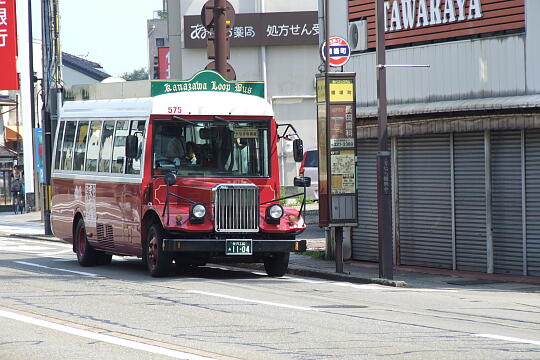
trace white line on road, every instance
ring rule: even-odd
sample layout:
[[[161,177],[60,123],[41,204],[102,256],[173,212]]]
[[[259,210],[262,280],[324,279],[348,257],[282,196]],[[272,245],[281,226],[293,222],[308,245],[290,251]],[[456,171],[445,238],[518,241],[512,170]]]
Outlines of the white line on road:
[[[12,312],[0,310],[0,316],[6,318],[34,325],[62,332],[77,336],[104,342],[133,349],[166,356],[179,359],[192,360],[215,360],[214,358],[210,358],[156,346],[116,337],[80,329],[43,320]]]
[[[501,340],[512,342],[523,343],[527,344],[538,345],[540,346],[540,341],[526,339],[511,337],[497,335],[489,334],[472,334],[472,336],[486,338],[492,339]]]
[[[187,292],[197,294],[228,299],[241,301],[244,302],[256,303],[259,304],[272,306],[292,309],[296,310],[309,311],[320,311],[314,308],[297,306],[279,303],[265,301],[259,300],[249,299],[232,296],[227,295],[208,292],[192,290],[188,290]]]
[[[85,276],[94,277],[100,276],[97,274],[70,270],[52,267],[50,267],[43,265],[32,263],[21,261],[13,261],[16,263],[24,265],[36,267],[46,269],[59,271],[64,272],[72,273]]]

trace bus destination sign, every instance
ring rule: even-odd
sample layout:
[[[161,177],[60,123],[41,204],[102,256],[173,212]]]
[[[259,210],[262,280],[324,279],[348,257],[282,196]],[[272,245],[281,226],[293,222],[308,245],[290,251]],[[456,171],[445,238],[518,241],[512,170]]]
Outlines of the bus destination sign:
[[[210,70],[204,70],[194,75],[190,80],[183,81],[179,80],[153,80],[151,83],[151,96],[155,96],[172,93],[185,92],[205,91],[226,92],[243,94],[256,96],[264,98],[264,82],[258,81],[229,81],[224,78],[217,72]]]

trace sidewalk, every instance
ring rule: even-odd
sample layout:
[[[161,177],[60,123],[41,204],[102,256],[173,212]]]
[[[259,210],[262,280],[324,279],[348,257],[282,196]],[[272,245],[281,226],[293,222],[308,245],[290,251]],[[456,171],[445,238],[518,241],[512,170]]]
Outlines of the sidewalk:
[[[540,285],[540,277],[531,277],[456,271],[419,267],[412,267],[400,266],[396,267],[393,281],[378,278],[378,264],[353,261],[344,262],[344,273],[340,274],[336,273],[335,262],[331,260],[324,260],[305,255],[291,254],[288,274],[290,274],[336,281],[345,281],[363,284],[378,284],[399,287],[405,287],[435,289],[455,288],[455,286],[477,286],[506,283],[506,289],[521,289],[526,284]],[[26,237],[46,241],[61,241],[51,236],[44,235],[44,229],[39,211],[34,213],[13,215],[12,213],[0,213],[0,235],[18,237]],[[315,225],[310,225],[306,231],[297,238],[307,240],[308,248],[315,252],[324,250],[325,245],[324,230]],[[242,267],[257,269],[263,269],[260,264],[241,264]]]

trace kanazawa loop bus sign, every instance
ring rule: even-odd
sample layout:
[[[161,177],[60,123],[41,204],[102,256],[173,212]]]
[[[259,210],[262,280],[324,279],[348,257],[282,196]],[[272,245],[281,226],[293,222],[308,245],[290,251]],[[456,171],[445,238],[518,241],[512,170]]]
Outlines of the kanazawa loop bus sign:
[[[344,39],[335,35],[334,37],[330,37],[329,42],[330,43],[329,54],[330,59],[329,62],[330,66],[335,67],[340,67],[345,65],[348,61],[350,57],[351,51],[348,42]],[[325,41],[321,47],[321,56],[323,61],[326,61],[326,43]]]

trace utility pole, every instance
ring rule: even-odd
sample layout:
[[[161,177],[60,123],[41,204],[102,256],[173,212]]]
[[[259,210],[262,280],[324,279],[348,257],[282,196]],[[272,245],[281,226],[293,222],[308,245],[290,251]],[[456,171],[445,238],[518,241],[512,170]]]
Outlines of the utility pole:
[[[226,21],[226,17],[225,13],[227,2],[226,0],[214,0],[214,19],[215,25],[214,29],[215,43],[215,51],[216,71],[220,73],[224,78],[227,78],[227,65],[228,50],[229,48],[227,43],[228,41]]]
[[[43,148],[44,180],[43,189],[44,197],[43,201],[44,209],[44,220],[45,234],[51,235],[52,233],[50,218],[51,214],[51,178],[52,156],[52,133],[56,127],[52,125],[53,120],[56,121],[61,103],[60,99],[61,95],[61,55],[59,41],[59,31],[58,0],[42,0],[42,38],[43,60],[42,96],[43,102],[42,115],[43,131]]]
[[[393,279],[393,250],[392,227],[391,164],[388,146],[387,115],[386,70],[385,43],[385,36],[384,21],[386,15],[384,9],[384,1],[376,1],[376,23],[377,33],[376,50],[377,72],[378,114],[378,142],[377,165],[377,197],[378,219],[379,271],[379,277],[387,279]]]

